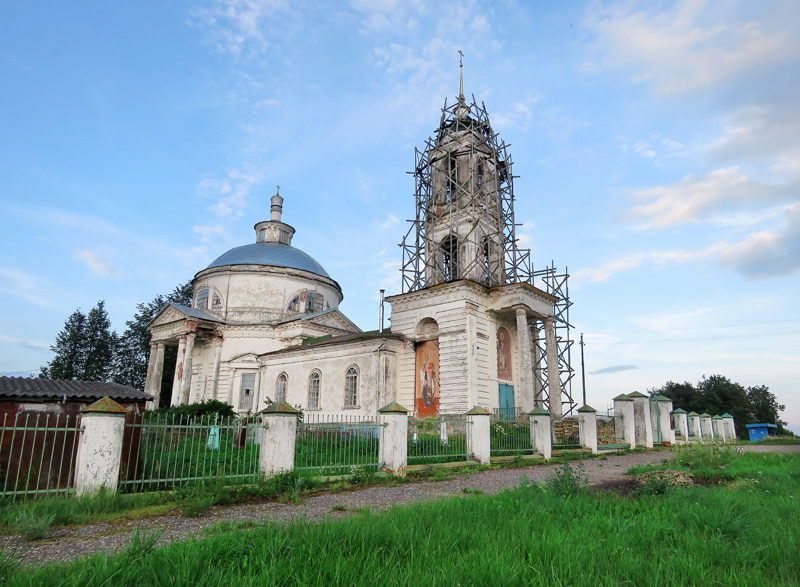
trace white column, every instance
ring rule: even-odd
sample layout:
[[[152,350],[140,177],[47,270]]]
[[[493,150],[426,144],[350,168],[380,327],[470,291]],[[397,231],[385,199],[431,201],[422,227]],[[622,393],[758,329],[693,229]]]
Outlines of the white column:
[[[615,436],[623,438],[624,442],[629,444],[631,449],[636,448],[635,423],[634,405],[633,399],[624,394],[622,394],[614,398],[615,428]],[[621,429],[617,428],[621,423]]]
[[[181,403],[186,404],[190,402],[190,391],[192,379],[192,368],[194,345],[196,336],[193,332],[186,335],[186,345],[183,366],[183,372],[181,380]]]
[[[212,375],[211,399],[216,400],[219,386],[219,376],[222,351],[222,340],[218,338],[214,338],[214,359]]]
[[[478,402],[478,377],[477,354],[477,332],[476,323],[477,305],[468,302],[465,307],[466,315],[467,372],[467,382],[468,392],[467,405],[476,405]]]
[[[491,412],[479,406],[476,406],[470,410],[466,414],[469,418],[470,423],[467,427],[467,445],[471,450],[474,459],[483,465],[491,464],[490,419],[491,421]]]
[[[675,424],[676,442],[679,436],[682,440],[682,442],[688,442],[689,438],[688,418],[686,412],[679,408],[673,411],[673,415]]]
[[[83,429],[78,442],[75,471],[75,487],[77,496],[96,493],[102,488],[108,491],[115,492],[118,486],[125,422],[128,411],[116,402],[107,397],[96,402],[82,411],[80,424]]]
[[[734,419],[732,415],[726,413],[722,415],[723,421],[726,431],[726,438],[729,440],[736,440],[737,438]]]
[[[667,441],[674,445],[676,444],[675,431],[672,426],[670,416],[673,411],[673,402],[667,398],[659,402],[659,415],[661,424],[662,436],[664,436]]]
[[[580,444],[585,448],[590,449],[593,455],[598,453],[597,425],[596,420],[596,410],[587,405],[578,409],[579,431]]]
[[[261,473],[268,477],[287,472],[291,472],[294,468],[297,427],[297,417],[299,412],[284,402],[274,404],[260,412],[264,426],[262,430],[259,462]]]
[[[726,442],[726,437],[725,430],[723,424],[722,418],[718,415],[712,417],[712,427],[715,437],[722,442]]]
[[[157,343],[151,341],[145,385],[144,391],[147,393],[151,393],[152,386],[152,382],[156,359],[157,353]]]
[[[396,476],[405,476],[407,469],[408,410],[394,401],[378,410],[384,425],[381,429],[379,448],[379,458],[385,471]]]
[[[181,405],[181,386],[182,376],[184,369],[184,359],[185,353],[186,337],[182,336],[179,340],[176,363],[176,366],[173,381],[171,404],[173,406]]]
[[[546,342],[546,348],[550,412],[557,417],[561,417],[563,413],[562,408],[560,375],[559,371],[558,352],[553,319],[551,316],[544,319]]]
[[[519,359],[519,373],[517,377],[519,384],[519,392],[516,394],[519,407],[525,412],[533,408],[533,400],[534,392],[533,383],[532,360],[530,352],[530,333],[527,318],[527,311],[523,308],[516,308],[517,347]]]
[[[634,413],[634,420],[636,445],[651,448],[653,447],[653,438],[650,414],[649,398],[645,395],[638,392],[633,392],[627,396],[633,399]]]
[[[148,392],[155,398],[152,402],[148,402],[149,409],[158,409],[160,406],[160,397],[163,375],[165,348],[165,344],[160,341],[157,345],[155,362],[150,384],[150,389]]]
[[[713,440],[714,436],[711,417],[709,414],[705,413],[700,416],[700,426],[702,434],[704,440]]]
[[[529,414],[530,419],[531,441],[533,450],[543,455],[544,459],[549,460],[552,455],[551,417],[549,412],[541,408],[536,407]]]
[[[687,415],[688,425],[688,429],[690,437],[695,440],[700,440],[702,437],[702,428],[700,423],[700,419],[699,415],[695,412],[691,412]]]
[[[543,394],[542,383],[537,375],[536,370],[540,361],[540,351],[538,346],[536,343],[539,337],[539,328],[536,322],[531,323],[531,340],[533,367],[532,365],[534,388],[534,407],[543,407]]]

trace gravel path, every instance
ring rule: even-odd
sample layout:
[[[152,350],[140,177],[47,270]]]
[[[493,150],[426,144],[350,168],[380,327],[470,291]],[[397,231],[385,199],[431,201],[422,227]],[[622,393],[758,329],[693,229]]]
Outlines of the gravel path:
[[[452,496],[464,495],[464,488],[482,491],[487,494],[495,494],[505,489],[518,487],[523,476],[534,482],[543,482],[560,465],[532,466],[531,467],[498,469],[476,472],[463,472],[453,479],[438,482],[426,481],[386,486],[378,486],[338,493],[326,493],[305,498],[300,504],[275,502],[213,507],[201,518],[187,518],[174,514],[122,522],[98,524],[52,531],[43,541],[26,542],[19,534],[0,538],[0,544],[18,555],[26,566],[58,561],[62,562],[100,552],[113,552],[123,547],[137,529],[145,532],[155,530],[163,531],[159,544],[188,539],[199,535],[205,529],[223,522],[264,521],[284,522],[300,517],[315,521],[350,515],[354,510],[368,506],[373,511],[381,511],[395,506]],[[656,464],[673,456],[672,451],[657,451],[608,456],[607,460],[593,459],[583,461],[590,485],[597,487],[612,485],[626,479],[624,472],[634,465]],[[775,446],[748,446],[744,449],[749,452],[800,452],[800,445],[779,445]],[[333,511],[334,506],[345,507],[345,511]]]

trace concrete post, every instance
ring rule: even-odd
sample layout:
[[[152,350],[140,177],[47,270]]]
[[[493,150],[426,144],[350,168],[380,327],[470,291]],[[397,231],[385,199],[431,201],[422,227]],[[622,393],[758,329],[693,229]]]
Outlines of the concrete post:
[[[722,419],[720,415],[716,415],[711,418],[712,423],[712,427],[715,437],[722,442],[726,442],[726,432],[724,428]]]
[[[703,440],[714,440],[714,435],[712,425],[711,417],[708,413],[700,414],[700,424]]]
[[[157,353],[157,343],[151,341],[145,385],[144,391],[149,394],[152,386],[153,375],[154,371]]]
[[[179,340],[175,371],[173,381],[171,401],[171,406],[176,406],[181,404],[181,384],[184,367],[184,361],[186,341],[186,337],[182,336]]]
[[[632,398],[624,394],[622,394],[614,398],[615,428],[615,436],[623,438],[624,442],[629,444],[631,449],[636,448],[635,422],[634,413],[634,403]],[[620,424],[621,418],[621,429],[617,429]]]
[[[97,493],[101,488],[113,492],[118,488],[119,476],[126,416],[128,412],[125,408],[110,398],[105,397],[82,410],[81,419],[82,431],[78,443],[75,472],[75,481],[76,497]]]
[[[633,399],[634,411],[634,418],[636,445],[651,448],[653,447],[653,436],[650,416],[649,399],[646,395],[636,391],[627,396]]]
[[[212,378],[211,399],[217,400],[217,398],[219,383],[219,376],[222,351],[222,341],[218,338],[214,338],[214,360],[212,374]]]
[[[516,315],[517,347],[519,358],[519,372],[517,376],[520,389],[518,405],[524,410],[532,408],[534,397],[533,372],[530,337],[530,333],[527,316],[527,311],[523,308],[516,308]]]
[[[479,406],[475,406],[465,414],[469,417],[470,424],[467,428],[467,447],[471,447],[473,458],[481,464],[487,465],[491,463],[491,412]]]
[[[724,427],[726,431],[726,439],[730,441],[735,441],[737,438],[734,419],[732,415],[726,413],[722,415]]]
[[[590,450],[594,454],[598,453],[597,423],[596,416],[596,410],[587,405],[578,409],[579,431],[579,435],[581,446]]]
[[[543,455],[544,459],[549,460],[552,455],[551,414],[542,408],[536,407],[529,413],[531,434],[531,443],[534,451]]]
[[[183,372],[181,380],[181,404],[186,404],[190,402],[190,391],[192,379],[192,369],[194,345],[196,336],[194,333],[188,333],[186,339],[185,353],[183,363]]]
[[[689,434],[687,413],[680,408],[673,410],[673,414],[675,425],[676,442],[682,442],[684,443],[689,441]]]
[[[395,401],[378,410],[384,425],[381,429],[379,448],[379,459],[385,471],[396,476],[405,476],[407,471],[408,410]]]
[[[702,428],[700,422],[700,415],[693,411],[687,415],[688,424],[688,428],[690,439],[695,440],[702,440]]]
[[[662,395],[658,395],[652,399],[651,406],[656,405],[655,418],[661,434],[661,442],[668,442],[673,445],[675,444],[675,434],[670,421],[670,414],[672,411],[672,400]]]
[[[259,462],[261,474],[269,477],[294,470],[297,429],[297,416],[301,413],[285,402],[281,401],[273,404],[260,412],[264,428],[262,429]]]
[[[153,395],[154,399],[152,403],[152,409],[158,409],[160,406],[160,397],[162,385],[165,353],[165,343],[159,342],[157,345],[156,361],[153,374],[150,394]]]
[[[553,319],[551,316],[544,319],[546,342],[546,349],[550,412],[557,417],[563,416],[561,396],[561,386],[559,370],[558,352]]]
[[[539,337],[539,328],[536,322],[533,322],[531,330],[532,354],[533,366],[534,398],[534,407],[543,407],[543,387],[540,378],[540,374],[538,377],[536,370],[539,365],[540,359],[540,351],[539,347],[536,343]]]

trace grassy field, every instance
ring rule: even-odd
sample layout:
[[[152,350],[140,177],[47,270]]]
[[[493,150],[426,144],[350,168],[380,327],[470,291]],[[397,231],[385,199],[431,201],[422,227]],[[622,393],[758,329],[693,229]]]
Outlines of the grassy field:
[[[748,454],[719,465],[733,473],[723,485],[662,488],[625,497],[609,493],[589,494],[569,474],[554,484],[525,486],[491,497],[475,494],[376,513],[368,512],[320,524],[298,521],[286,526],[271,524],[227,532],[158,549],[153,548],[153,537],[138,536],[122,554],[97,556],[67,565],[51,565],[29,570],[10,570],[8,585],[207,585],[592,585],[800,585],[800,454]]]

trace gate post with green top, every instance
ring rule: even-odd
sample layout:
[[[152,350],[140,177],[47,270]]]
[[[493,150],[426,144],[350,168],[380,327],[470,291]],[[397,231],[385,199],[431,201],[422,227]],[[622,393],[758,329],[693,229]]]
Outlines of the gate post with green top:
[[[397,476],[406,476],[408,457],[408,409],[393,401],[377,411],[383,418],[384,427],[380,436],[379,451],[379,459],[385,471]]]
[[[670,421],[670,412],[672,412],[672,400],[662,395],[658,395],[651,399],[657,407],[657,422],[658,428],[661,434],[661,442],[668,442],[675,445],[675,436]]]
[[[689,441],[688,420],[686,412],[680,408],[678,408],[673,411],[673,415],[675,424],[676,443],[680,437],[680,441],[685,443]]]
[[[75,475],[76,497],[96,493],[102,488],[115,493],[118,487],[125,423],[125,416],[130,412],[109,397],[104,397],[81,411],[81,423],[83,431],[78,442]]]
[[[578,409],[579,431],[580,444],[585,448],[591,450],[592,454],[597,454],[598,450],[597,427],[596,410],[587,405],[585,405]]]
[[[634,406],[633,399],[625,394],[621,394],[613,399],[614,403],[615,425],[615,435],[622,438],[624,442],[629,444],[631,449],[636,447],[634,416]],[[618,418],[621,418],[621,430],[617,430]]]
[[[297,430],[297,417],[301,413],[283,400],[270,405],[259,413],[262,417],[263,428],[261,434],[259,465],[262,474],[269,477],[282,473],[294,471],[295,462],[295,453]]]
[[[471,423],[467,428],[467,448],[471,447],[473,458],[481,464],[491,464],[491,412],[479,406],[475,406],[466,413]]]
[[[637,391],[635,391],[627,396],[633,400],[634,415],[635,437],[637,446],[642,446],[649,448],[653,448],[653,437],[650,410],[650,402],[647,396]]]
[[[735,441],[737,438],[735,427],[734,417],[728,413],[724,413],[722,416],[723,422],[723,427],[726,431],[726,439],[729,440]]]
[[[696,440],[701,440],[703,435],[700,420],[700,415],[693,411],[687,415],[688,425],[689,434],[691,439]]]
[[[714,440],[714,435],[711,416],[707,412],[700,415],[700,424],[703,440]]]
[[[544,459],[549,460],[552,455],[551,420],[551,416],[549,412],[540,407],[537,407],[529,413],[530,420],[531,442],[533,450],[543,455]]]
[[[715,415],[711,418],[712,422],[712,428],[716,439],[722,442],[726,442],[726,430],[724,429],[722,417],[718,415]]]

